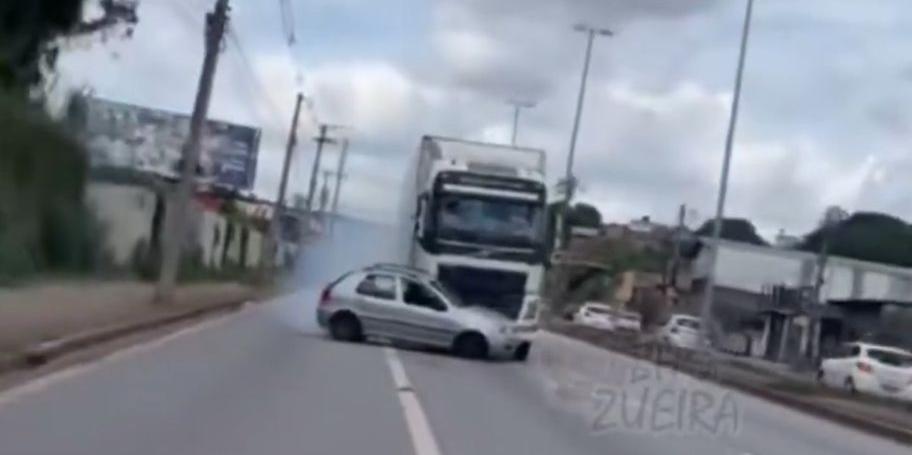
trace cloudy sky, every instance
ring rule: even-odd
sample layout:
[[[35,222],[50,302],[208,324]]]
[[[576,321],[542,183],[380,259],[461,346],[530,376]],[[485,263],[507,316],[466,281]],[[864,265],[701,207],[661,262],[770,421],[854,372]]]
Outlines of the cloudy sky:
[[[301,125],[302,138],[314,135],[316,121],[348,126],[335,134],[351,137],[351,164],[341,206],[344,211],[379,218],[393,217],[400,170],[422,134],[431,133],[502,142],[509,140],[513,111],[504,101],[517,98],[537,101],[521,118],[519,143],[546,149],[552,182],[561,175],[568,147],[585,39],[571,27],[580,21],[613,29],[617,36],[596,40],[575,170],[582,182],[580,199],[598,205],[607,220],[624,220],[645,215],[671,223],[681,202],[693,208],[692,223],[713,213],[745,0],[292,0],[295,45],[286,45],[280,0],[232,0],[231,35],[220,60],[210,117],[259,126],[264,132],[255,191],[264,196],[274,195],[295,92],[302,89],[313,102]],[[912,2],[905,0],[756,0],[726,213],[751,218],[768,238],[780,228],[802,234],[814,226],[827,205],[839,204],[851,210],[877,210],[912,219],[910,200],[912,165],[912,41]],[[133,38],[92,45],[73,44],[61,61],[61,87],[91,86],[102,96],[147,106],[190,112],[202,53],[203,12],[211,8],[212,0],[140,0],[140,23]],[[306,191],[314,144],[303,141],[292,169],[292,191]],[[336,149],[326,153],[327,168],[335,163]]]

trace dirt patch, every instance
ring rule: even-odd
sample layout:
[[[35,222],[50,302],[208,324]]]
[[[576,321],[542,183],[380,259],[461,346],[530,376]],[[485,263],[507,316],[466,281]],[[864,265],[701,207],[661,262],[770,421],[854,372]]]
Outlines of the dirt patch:
[[[85,281],[79,282],[44,284],[26,287],[0,290],[0,356],[19,352],[36,344],[103,327],[145,320],[223,304],[227,302],[256,298],[257,291],[251,287],[234,283],[201,283],[179,287],[173,304],[157,305],[152,303],[154,288],[153,284],[140,282],[100,282]]]

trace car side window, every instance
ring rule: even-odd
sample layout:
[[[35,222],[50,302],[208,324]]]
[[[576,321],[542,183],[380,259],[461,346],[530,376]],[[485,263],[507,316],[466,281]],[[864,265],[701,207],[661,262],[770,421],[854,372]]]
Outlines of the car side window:
[[[446,305],[440,297],[426,285],[412,280],[404,279],[403,282],[404,285],[403,298],[404,303],[411,305],[433,309],[437,311],[446,311]]]
[[[380,274],[369,274],[360,282],[356,288],[356,293],[377,298],[388,300],[395,300],[396,296],[396,281],[393,276]]]

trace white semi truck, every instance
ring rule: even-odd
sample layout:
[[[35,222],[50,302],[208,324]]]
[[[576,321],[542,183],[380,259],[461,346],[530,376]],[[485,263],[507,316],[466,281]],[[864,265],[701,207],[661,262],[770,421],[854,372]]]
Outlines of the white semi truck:
[[[545,255],[546,186],[544,178],[545,155],[542,150],[424,135],[406,178],[402,219],[406,222],[400,229],[404,236],[408,264],[431,273],[469,304],[488,307],[518,322],[518,326],[533,326],[537,319]]]

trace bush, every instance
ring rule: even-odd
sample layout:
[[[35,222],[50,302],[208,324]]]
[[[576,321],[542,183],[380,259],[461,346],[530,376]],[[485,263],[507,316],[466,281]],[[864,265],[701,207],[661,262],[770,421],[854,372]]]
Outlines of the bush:
[[[104,257],[101,250],[103,232],[99,224],[85,205],[83,199],[87,167],[87,158],[81,145],[63,131],[61,126],[53,122],[35,108],[0,93],[0,280],[6,281],[19,279],[43,272],[80,272],[94,269]]]

